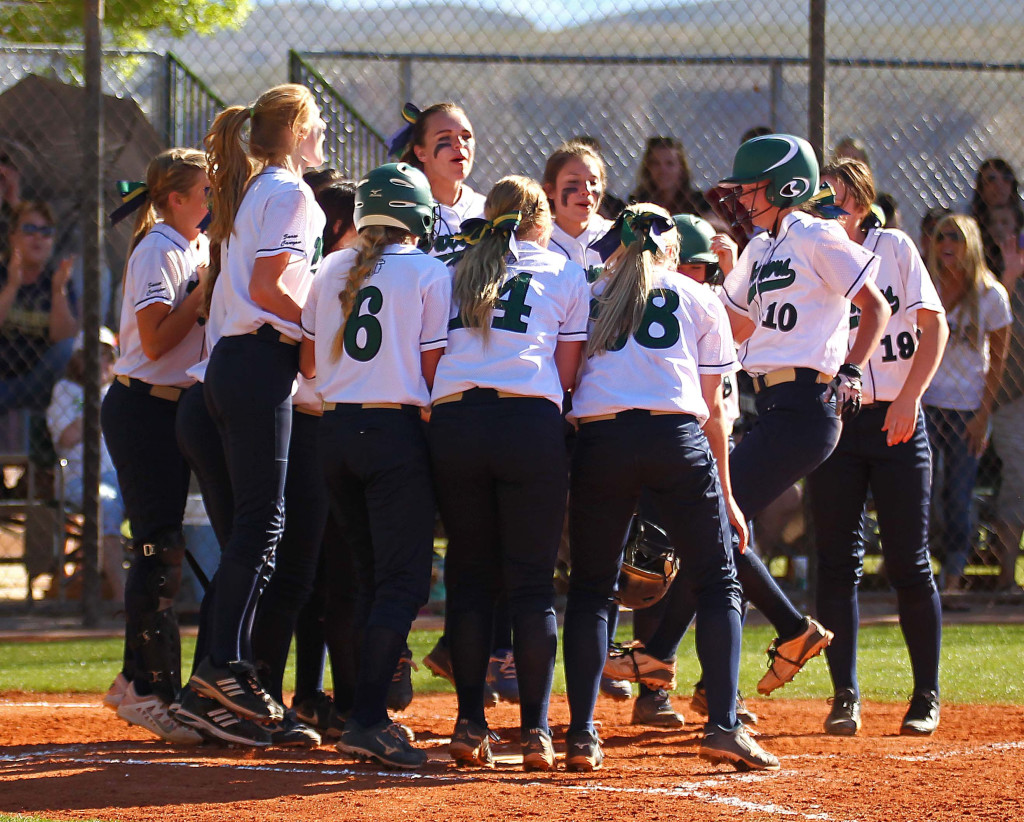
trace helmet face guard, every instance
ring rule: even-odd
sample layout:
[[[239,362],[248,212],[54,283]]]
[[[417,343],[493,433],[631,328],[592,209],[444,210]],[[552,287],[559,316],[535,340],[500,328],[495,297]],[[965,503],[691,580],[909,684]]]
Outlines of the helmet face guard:
[[[755,227],[752,221],[752,215],[746,208],[739,199],[741,187],[732,185],[721,185],[711,189],[705,196],[713,211],[724,222],[732,228],[736,228],[742,231],[747,237],[751,237],[755,231]]]
[[[676,576],[679,568],[679,560],[666,533],[658,526],[637,514],[633,517],[624,552],[615,598],[618,603],[633,610],[649,607],[664,597]]]

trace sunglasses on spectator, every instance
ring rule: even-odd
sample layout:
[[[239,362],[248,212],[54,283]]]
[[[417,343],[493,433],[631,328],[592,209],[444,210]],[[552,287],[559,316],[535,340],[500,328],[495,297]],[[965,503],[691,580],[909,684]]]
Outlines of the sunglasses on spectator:
[[[946,240],[957,243],[960,243],[964,241],[963,235],[955,232],[941,232],[936,235],[936,241],[942,242],[940,241]]]
[[[983,174],[982,179],[987,183],[993,183],[1001,181],[1010,182],[1014,182],[1014,175],[1008,171],[1003,173],[993,173]]]
[[[53,237],[55,230],[53,226],[33,224],[34,223],[26,223],[21,225],[19,230],[27,236],[39,235],[45,238]]]

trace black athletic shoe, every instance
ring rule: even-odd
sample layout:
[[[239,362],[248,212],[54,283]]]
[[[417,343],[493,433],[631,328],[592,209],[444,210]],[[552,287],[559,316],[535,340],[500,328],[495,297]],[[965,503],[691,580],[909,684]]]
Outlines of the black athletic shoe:
[[[388,709],[392,711],[404,711],[413,700],[413,688],[411,678],[412,668],[418,668],[413,660],[411,651],[407,647],[402,653],[388,690],[387,703]]]
[[[555,759],[552,738],[548,732],[539,728],[532,728],[522,733],[521,743],[523,758],[523,771],[549,771],[555,769]]]
[[[910,704],[902,722],[900,731],[900,735],[921,736],[932,735],[938,728],[940,717],[940,705],[937,691],[917,691],[910,697]]]
[[[705,734],[699,749],[699,757],[714,764],[725,763],[732,764],[735,769],[742,772],[754,770],[780,770],[780,763],[776,757],[762,749],[749,735],[742,723],[738,723],[733,729],[724,729],[712,723],[705,726]]]
[[[735,708],[737,720],[748,726],[757,724],[758,716],[746,704],[741,692],[737,690]],[[708,716],[708,711],[706,693],[702,682],[697,682],[694,688],[693,696],[691,697],[690,706],[694,711],[704,717]]]
[[[604,757],[599,738],[596,732],[581,731],[568,734],[566,738],[566,770],[576,772],[592,772],[601,769]]]
[[[832,707],[829,714],[824,723],[825,732],[831,735],[853,736],[858,732],[861,726],[861,705],[854,691],[848,687],[837,691],[829,701]]]
[[[228,662],[225,667],[215,667],[207,656],[196,668],[188,684],[193,690],[220,703],[240,716],[261,721],[280,721],[284,715],[284,708],[264,691],[259,682],[254,666],[250,663],[240,660]]]
[[[490,746],[490,734],[487,728],[479,726],[468,719],[464,718],[458,720],[448,748],[450,756],[460,766],[493,768],[495,764]]]
[[[683,715],[677,712],[672,704],[668,693],[663,688],[655,691],[638,696],[634,703],[631,724],[636,725],[665,728],[680,728],[684,726],[685,722]]]
[[[271,723],[267,726],[271,736],[271,744],[275,747],[286,747],[315,748],[321,744],[321,736],[316,730],[298,720],[294,710],[286,710],[284,718],[277,722]]]
[[[427,753],[412,746],[399,726],[387,719],[369,728],[363,729],[350,719],[336,747],[338,751],[362,760],[374,760],[388,767],[403,769],[413,769],[422,767],[427,761]]]
[[[266,727],[249,719],[242,717],[227,709],[219,702],[198,693],[187,687],[183,692],[181,701],[172,707],[177,720],[205,735],[230,743],[251,747],[265,747],[271,744],[271,733]]]

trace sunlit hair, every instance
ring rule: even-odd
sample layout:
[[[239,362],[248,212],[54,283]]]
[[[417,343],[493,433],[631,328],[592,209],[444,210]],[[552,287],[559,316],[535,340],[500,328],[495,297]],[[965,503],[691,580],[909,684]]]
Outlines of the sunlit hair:
[[[498,293],[507,276],[506,257],[508,250],[507,240],[501,235],[488,234],[464,253],[457,267],[453,284],[453,299],[459,307],[459,315],[466,328],[479,331],[485,338],[489,336],[492,313],[498,298]],[[533,180],[519,176],[507,176],[498,181],[487,196],[484,209],[486,219],[491,220],[504,214],[519,212],[521,217],[516,233],[517,240],[525,237],[539,226],[543,233],[550,233],[551,215],[547,198],[541,186]]]
[[[162,152],[152,159],[147,167],[146,178],[146,202],[138,211],[128,252],[130,255],[162,215],[172,193],[184,195],[195,185],[201,174],[206,173],[206,157],[203,152],[188,148],[172,148]]]
[[[691,173],[682,143],[674,137],[659,136],[648,138],[641,160],[638,173],[638,186],[631,198],[635,202],[649,202],[662,188],[654,178],[649,166],[653,153],[660,149],[670,149],[675,152],[680,168],[680,172],[672,202],[663,204],[671,213],[698,213],[702,204],[695,197],[692,188]]]
[[[383,255],[386,246],[404,242],[414,235],[403,229],[387,226],[367,226],[359,230],[355,261],[349,272],[344,288],[339,292],[338,298],[342,307],[342,320],[333,340],[331,356],[334,361],[339,360],[344,349],[344,338],[346,326],[356,302],[359,291]]]
[[[996,279],[986,264],[980,229],[977,222],[973,217],[957,214],[948,214],[938,221],[933,232],[928,257],[928,268],[940,294],[948,294],[951,286],[958,281],[963,281],[964,292],[960,302],[964,307],[968,327],[978,332],[970,335],[972,344],[979,348],[983,345],[980,321],[980,296],[996,284]],[[962,250],[952,266],[948,266],[939,259],[939,234],[955,230],[965,240],[957,246]],[[954,305],[944,305],[948,312]]]
[[[586,352],[588,357],[610,350],[621,337],[635,333],[640,325],[652,287],[654,270],[659,267],[674,267],[679,241],[678,231],[674,227],[661,235],[667,247],[666,253],[643,252],[644,238],[640,237],[627,247],[620,247],[606,261],[602,276],[595,285],[596,318],[588,336]],[[668,211],[652,203],[638,203],[628,207],[630,211],[653,213],[672,219]],[[603,288],[597,293],[597,284],[602,284]]]
[[[841,157],[834,160],[822,168],[820,174],[822,178],[830,177],[842,182],[858,210],[865,212],[869,211],[876,198],[876,192],[870,167],[862,161],[848,157]]]
[[[600,186],[600,196],[595,206],[595,212],[599,206],[606,188],[606,167],[600,152],[591,145],[581,139],[574,139],[561,144],[547,159],[541,182],[542,186],[554,189],[558,175],[570,160],[577,159],[584,162],[589,161],[594,163],[597,169]],[[557,212],[557,202],[553,208]]]
[[[219,113],[204,141],[212,193],[212,218],[208,233],[211,243],[211,269],[206,281],[205,306],[207,311],[215,282],[220,270],[220,246],[230,238],[237,213],[248,186],[254,176],[268,166],[282,163],[308,134],[318,110],[312,94],[306,87],[295,84],[284,84],[270,89],[262,94],[251,107],[232,106]],[[249,124],[248,141],[244,139],[243,130]]]
[[[461,115],[468,120],[463,109],[452,101],[434,104],[423,110],[412,126],[412,131],[408,143],[399,160],[422,170],[425,165],[416,157],[415,147],[424,147],[429,121],[434,114],[443,113],[453,116]]]

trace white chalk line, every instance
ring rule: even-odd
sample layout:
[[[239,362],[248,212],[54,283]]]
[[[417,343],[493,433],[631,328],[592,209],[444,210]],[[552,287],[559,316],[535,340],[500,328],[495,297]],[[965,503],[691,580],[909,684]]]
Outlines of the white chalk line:
[[[198,769],[214,767],[246,772],[279,773],[317,776],[398,778],[447,784],[471,781],[473,777],[465,773],[439,774],[388,770],[382,771],[348,768],[319,768],[204,761],[199,762],[95,756],[82,757],[73,755],[90,750],[88,745],[76,744],[47,748],[26,754],[0,755],[0,764],[25,764],[31,761],[58,759],[63,763],[84,766],[140,767],[159,766]],[[771,803],[761,803],[708,791],[707,788],[723,788],[740,783],[752,784],[778,778],[777,774],[751,773],[737,775],[717,774],[699,782],[687,782],[664,788],[621,787],[601,784],[560,784],[554,787],[587,793],[630,794],[693,799],[714,805],[722,805],[749,812],[760,812],[820,822],[857,822],[857,820],[841,820],[826,813],[803,812]],[[491,772],[479,772],[479,781],[527,786],[550,786],[536,781],[499,776]]]

